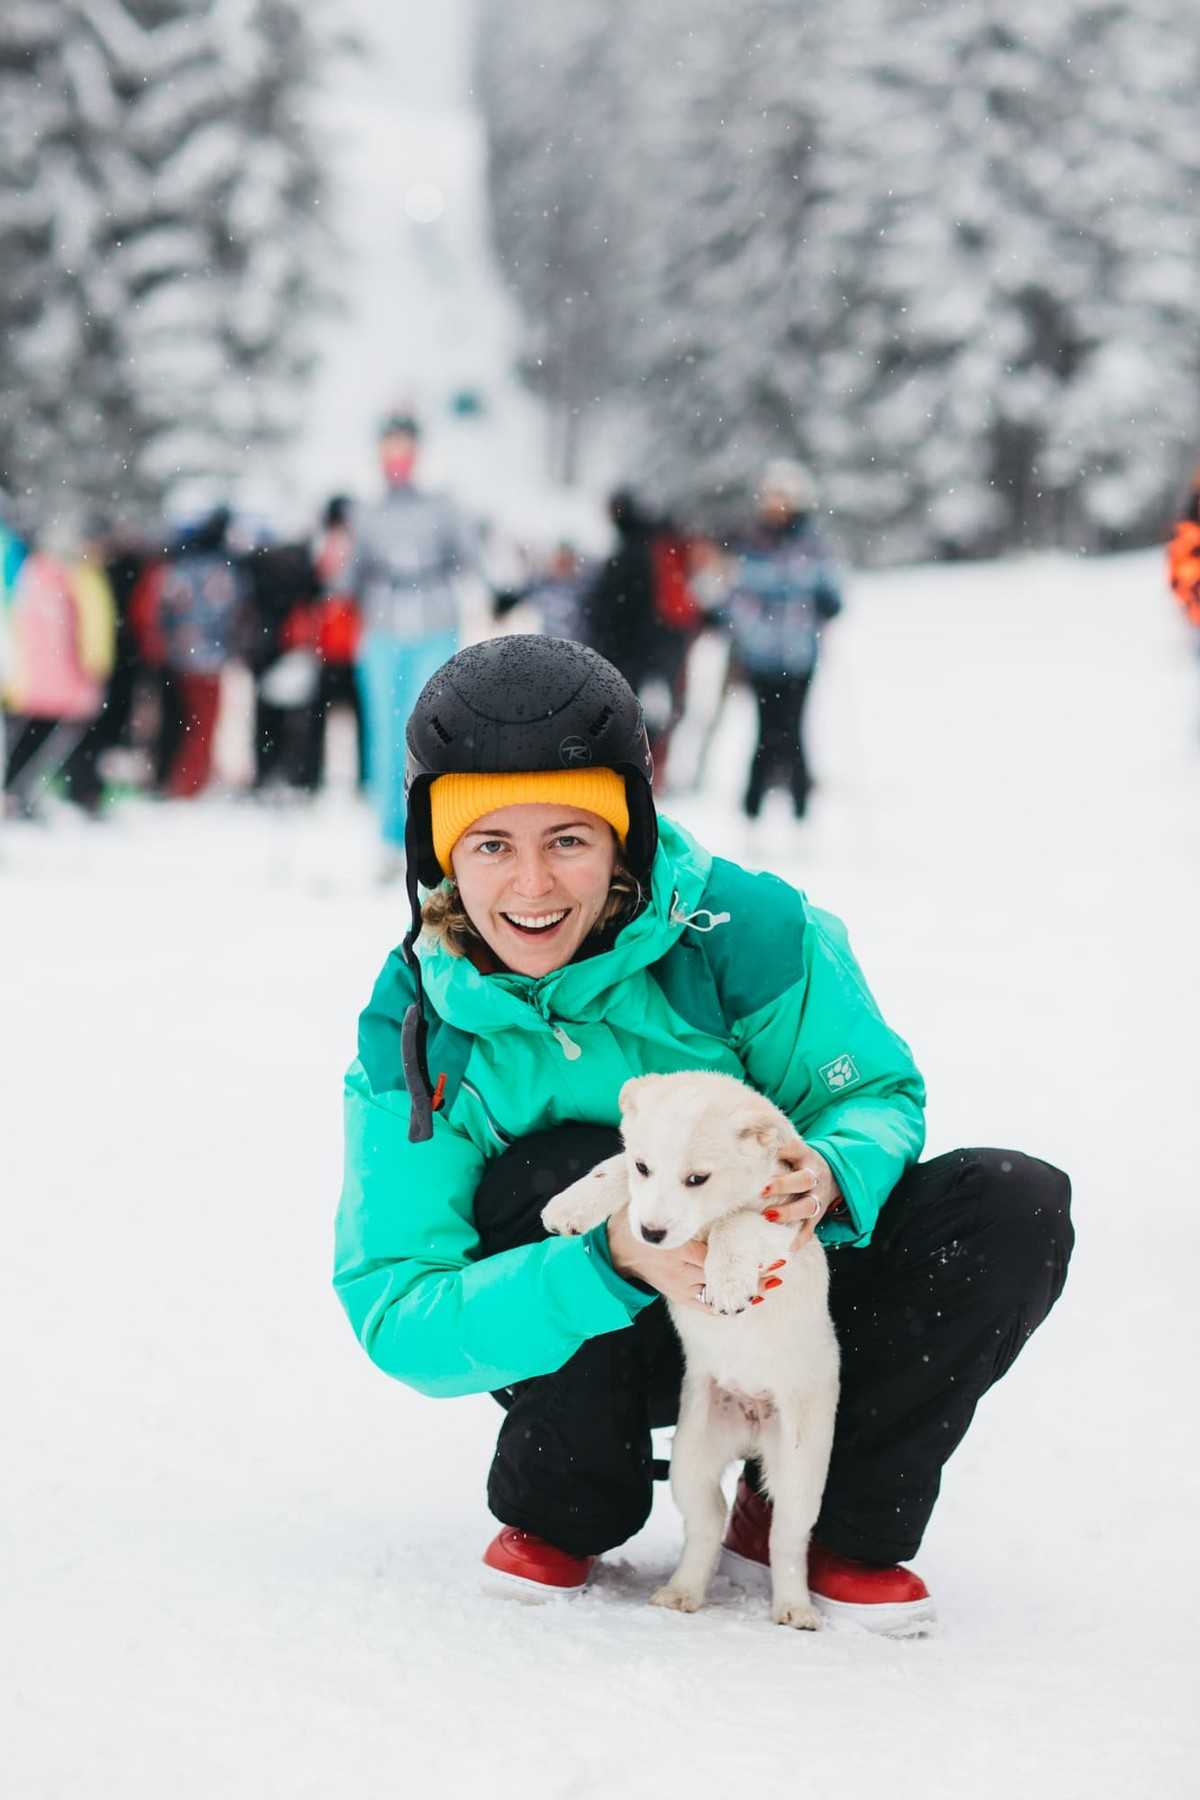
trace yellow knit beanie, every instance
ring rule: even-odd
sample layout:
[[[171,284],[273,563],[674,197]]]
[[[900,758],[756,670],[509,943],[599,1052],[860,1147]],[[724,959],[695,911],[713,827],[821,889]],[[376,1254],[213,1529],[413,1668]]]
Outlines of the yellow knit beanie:
[[[451,852],[461,835],[478,819],[499,808],[517,804],[561,804],[594,813],[611,825],[623,847],[629,831],[629,815],[624,781],[616,771],[605,766],[575,770],[496,773],[458,773],[442,775],[431,784],[429,795],[433,843],[437,859],[446,876],[452,875]]]

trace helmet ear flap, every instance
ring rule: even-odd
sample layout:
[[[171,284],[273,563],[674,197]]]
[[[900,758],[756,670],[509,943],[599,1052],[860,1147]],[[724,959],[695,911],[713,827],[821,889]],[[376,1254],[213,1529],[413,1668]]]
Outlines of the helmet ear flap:
[[[641,773],[625,769],[625,784],[629,821],[625,860],[632,874],[641,882],[648,882],[658,844],[658,820],[650,786]]]
[[[430,800],[430,790],[436,775],[421,773],[413,776],[408,788],[405,836],[406,856],[411,866],[416,869],[418,879],[425,888],[433,889],[445,878],[434,849]]]

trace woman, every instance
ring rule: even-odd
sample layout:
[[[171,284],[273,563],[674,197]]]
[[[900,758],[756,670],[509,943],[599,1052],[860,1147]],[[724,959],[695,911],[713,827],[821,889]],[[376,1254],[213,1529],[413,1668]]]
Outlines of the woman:
[[[100,782],[76,760],[81,741],[103,706],[105,685],[112,668],[115,628],[112,594],[101,564],[86,560],[71,560],[61,543],[33,549],[20,565],[10,616],[11,647],[3,702],[14,718],[2,781],[8,809],[17,817],[36,818],[39,795],[56,775],[63,777],[69,797],[86,812],[99,810]]]
[[[595,652],[562,640],[512,636],[461,651],[425,687],[409,722],[408,884],[414,924],[386,965],[360,1023],[359,1054],[346,1079],[346,1176],[338,1219],[335,1286],[364,1347],[382,1369],[433,1396],[490,1390],[507,1410],[489,1480],[489,1507],[503,1524],[484,1561],[527,1587],[567,1590],[584,1585],[596,1556],[638,1531],[652,1500],[651,1428],[676,1419],[679,1350],[659,1295],[702,1305],[703,1246],[664,1252],[634,1241],[623,1213],[585,1237],[546,1240],[538,1215],[549,1197],[617,1149],[617,1091],[631,1074],[714,1069],[745,1079],[785,1109],[809,1147],[802,1170],[778,1178],[763,1206],[830,1249],[832,1309],[844,1360],[837,1437],[808,1574],[816,1601],[882,1631],[919,1630],[932,1615],[925,1584],[901,1563],[916,1551],[938,1491],[942,1466],[967,1427],[979,1397],[1005,1370],[1059,1295],[1071,1244],[1066,1177],[1018,1152],[960,1151],[914,1167],[923,1139],[923,1086],[908,1051],[877,1011],[838,923],[779,879],[714,858],[653,809],[646,730],[629,684]],[[750,1468],[740,1486],[725,1545],[734,1556],[765,1564],[770,1511]],[[785,1274],[763,1271],[766,1300]]]

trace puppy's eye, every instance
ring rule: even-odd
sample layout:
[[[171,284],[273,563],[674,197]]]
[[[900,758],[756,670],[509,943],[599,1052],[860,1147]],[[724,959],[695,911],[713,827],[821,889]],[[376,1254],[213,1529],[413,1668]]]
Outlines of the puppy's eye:
[[[685,1186],[692,1188],[696,1188],[705,1184],[710,1178],[710,1172],[703,1173],[690,1173],[685,1180]]]
[[[635,1161],[636,1172],[643,1177],[648,1177],[650,1172],[646,1164],[640,1160]]]

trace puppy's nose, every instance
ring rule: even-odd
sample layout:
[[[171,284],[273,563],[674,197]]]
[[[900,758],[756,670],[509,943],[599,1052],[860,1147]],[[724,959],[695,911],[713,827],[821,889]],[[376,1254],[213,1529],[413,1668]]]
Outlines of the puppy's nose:
[[[667,1235],[667,1228],[654,1228],[644,1224],[641,1227],[641,1235],[646,1242],[655,1245],[661,1244]]]

